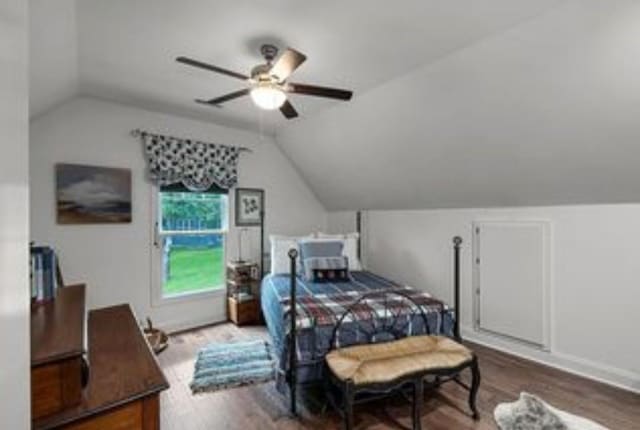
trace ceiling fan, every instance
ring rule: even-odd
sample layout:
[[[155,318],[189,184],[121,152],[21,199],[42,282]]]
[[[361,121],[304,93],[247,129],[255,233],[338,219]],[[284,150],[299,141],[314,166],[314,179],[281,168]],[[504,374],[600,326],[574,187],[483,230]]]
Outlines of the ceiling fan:
[[[248,87],[219,97],[207,100],[197,99],[196,102],[203,104],[221,107],[222,103],[244,96],[250,95],[255,104],[262,109],[271,110],[279,109],[288,120],[299,116],[287,97],[290,93],[335,99],[347,101],[351,99],[353,92],[346,90],[290,82],[286,81],[290,76],[306,59],[305,55],[291,48],[287,48],[274,63],[274,60],[278,54],[278,48],[270,44],[263,44],[260,51],[267,63],[255,66],[251,71],[249,76],[222,68],[183,56],[176,58],[178,62],[246,81]]]

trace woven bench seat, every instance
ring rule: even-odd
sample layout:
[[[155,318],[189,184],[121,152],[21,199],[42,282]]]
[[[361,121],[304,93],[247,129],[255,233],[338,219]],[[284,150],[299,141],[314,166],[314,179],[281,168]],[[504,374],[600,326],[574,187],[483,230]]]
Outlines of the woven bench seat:
[[[391,382],[405,376],[440,369],[455,368],[473,360],[473,353],[463,345],[443,336],[432,336],[424,335],[404,338],[389,342],[353,346],[331,351],[326,357],[326,361],[333,374],[342,381],[351,380],[356,386],[370,384],[377,384]]]
[[[390,289],[382,291],[373,291],[361,296],[349,306],[338,320],[329,343],[331,349],[325,356],[325,387],[328,400],[343,417],[346,430],[352,430],[354,426],[354,405],[400,392],[405,396],[412,392],[412,430],[421,430],[421,419],[425,388],[431,390],[448,381],[454,381],[469,391],[468,403],[474,419],[478,418],[476,406],[476,395],[481,381],[477,358],[473,352],[461,344],[459,336],[454,335],[454,339],[436,334],[430,334],[429,322],[423,309],[412,297],[401,291]],[[370,299],[383,306],[382,314],[388,316],[382,323],[372,324],[367,320],[361,323],[356,315]],[[368,343],[341,347],[340,342],[342,331]],[[407,336],[407,326],[414,320],[421,323],[425,330],[425,335]],[[471,385],[464,384],[458,377],[464,370],[471,370]],[[382,336],[389,341],[376,342]]]

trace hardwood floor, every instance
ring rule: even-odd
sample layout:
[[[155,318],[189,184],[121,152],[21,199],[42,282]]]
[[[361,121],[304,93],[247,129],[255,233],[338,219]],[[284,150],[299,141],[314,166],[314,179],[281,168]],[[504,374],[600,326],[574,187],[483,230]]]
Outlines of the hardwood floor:
[[[478,403],[481,419],[476,422],[469,417],[466,402],[466,391],[451,382],[436,392],[425,395],[425,408],[422,421],[424,430],[453,429],[496,429],[491,413],[498,403],[515,400],[521,391],[526,391],[540,396],[552,405],[597,421],[613,430],[640,430],[640,396],[477,345],[469,344],[478,354],[482,375],[482,381],[478,397]],[[192,376],[194,359],[198,349],[208,343],[233,339],[267,337],[264,327],[244,328],[240,329],[229,323],[177,334],[171,337],[169,348],[159,356],[160,363],[171,385],[170,389],[161,394],[161,423],[164,430],[203,430],[226,429],[230,430],[271,429],[341,429],[341,421],[333,411],[323,413],[317,403],[307,401],[309,410],[303,411],[301,420],[294,420],[287,415],[287,402],[275,389],[273,383],[193,396],[188,386]],[[356,428],[373,430],[411,428],[411,407],[403,399],[391,399],[384,402],[367,404],[356,408]]]

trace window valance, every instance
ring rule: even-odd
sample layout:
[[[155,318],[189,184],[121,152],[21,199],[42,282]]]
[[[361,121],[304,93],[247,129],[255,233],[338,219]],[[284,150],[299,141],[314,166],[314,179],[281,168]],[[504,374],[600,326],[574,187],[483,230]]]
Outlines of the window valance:
[[[237,182],[237,170],[239,155],[246,148],[217,144],[150,133],[143,131],[135,130],[133,134],[139,137],[143,143],[148,165],[149,178],[160,186],[165,186],[173,184],[182,184],[191,191],[205,191],[214,186],[224,189],[233,188]]]

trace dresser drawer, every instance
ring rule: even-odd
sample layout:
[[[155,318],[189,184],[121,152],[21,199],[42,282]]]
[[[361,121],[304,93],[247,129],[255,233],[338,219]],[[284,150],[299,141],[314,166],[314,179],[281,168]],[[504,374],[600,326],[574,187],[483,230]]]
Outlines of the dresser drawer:
[[[80,356],[53,363],[32,368],[31,375],[32,405],[32,418],[36,419],[56,413],[80,403],[82,394],[82,360]]]

